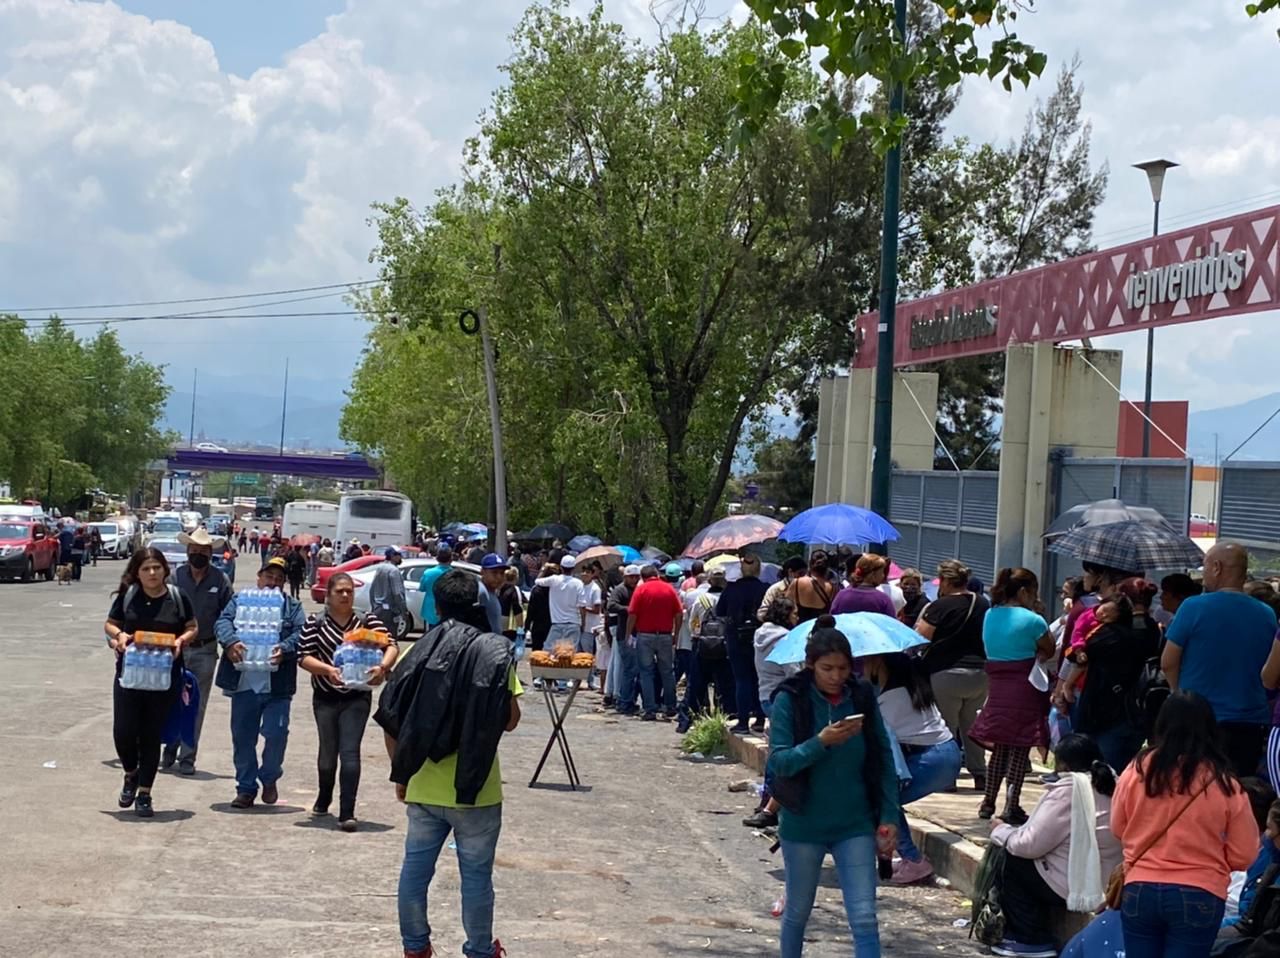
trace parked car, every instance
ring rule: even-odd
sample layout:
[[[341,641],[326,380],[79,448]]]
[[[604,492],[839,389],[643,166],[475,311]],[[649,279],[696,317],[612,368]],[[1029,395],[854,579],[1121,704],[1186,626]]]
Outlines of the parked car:
[[[212,514],[206,521],[206,526],[211,535],[216,536],[227,536],[230,532],[232,521],[232,517],[228,514]]]
[[[196,511],[183,511],[180,517],[183,531],[190,533],[194,532],[205,520],[203,515]]]
[[[157,549],[164,555],[170,566],[172,571],[176,571],[177,567],[186,563],[187,559],[186,546],[177,541],[176,538],[153,538],[149,544],[150,547]]]
[[[151,533],[147,541],[148,545],[153,544],[155,540],[176,539],[176,536],[185,530],[180,519],[164,516],[155,519],[152,523]]]
[[[215,443],[205,441],[194,444],[193,449],[197,451],[215,453],[227,453],[228,449]]]
[[[326,597],[328,577],[337,572],[344,572],[353,575],[359,570],[377,563],[383,558],[379,554],[359,557],[332,567],[320,568],[317,572],[317,578],[310,591],[311,597],[315,602],[323,604]]]
[[[47,582],[53,579],[59,555],[59,544],[55,535],[50,534],[43,521],[16,518],[7,520],[0,519],[0,578],[19,578],[24,581],[32,581],[37,573],[41,573]]]
[[[142,523],[136,517],[129,515],[118,515],[109,520],[117,524],[119,531],[119,538],[123,541],[125,549],[124,554],[126,558],[143,545]]]
[[[398,569],[404,581],[409,616],[409,620],[402,635],[396,636],[398,641],[413,632],[425,633],[426,627],[421,615],[422,598],[419,589],[419,581],[424,570],[438,564],[435,558],[405,558]],[[355,610],[360,614],[367,614],[370,610],[368,582],[358,583],[355,601]],[[479,578],[480,570],[478,566],[468,563],[454,561],[450,567],[470,573]]]
[[[128,529],[115,519],[98,522],[90,523],[90,528],[98,531],[101,541],[100,558],[125,559],[130,554],[131,548],[128,538]]]
[[[1192,513],[1190,516],[1190,535],[1193,537],[1216,537],[1218,533],[1217,524],[1206,516],[1202,514]]]

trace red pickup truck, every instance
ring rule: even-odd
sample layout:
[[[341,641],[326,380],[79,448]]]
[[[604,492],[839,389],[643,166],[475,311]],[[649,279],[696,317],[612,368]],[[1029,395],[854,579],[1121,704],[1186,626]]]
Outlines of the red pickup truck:
[[[43,522],[35,522],[12,517],[0,520],[0,578],[19,578],[25,581],[32,581],[38,572],[49,582],[54,578],[59,552],[59,544],[57,538],[49,532]]]

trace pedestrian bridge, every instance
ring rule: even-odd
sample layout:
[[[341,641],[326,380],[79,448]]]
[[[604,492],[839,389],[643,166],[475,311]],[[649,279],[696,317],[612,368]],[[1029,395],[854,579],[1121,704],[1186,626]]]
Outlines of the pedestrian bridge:
[[[165,460],[168,471],[191,471],[195,472],[224,471],[278,475],[320,477],[354,481],[380,479],[379,471],[364,457],[347,455],[264,454],[232,451],[224,452],[213,452],[190,449],[175,449]]]

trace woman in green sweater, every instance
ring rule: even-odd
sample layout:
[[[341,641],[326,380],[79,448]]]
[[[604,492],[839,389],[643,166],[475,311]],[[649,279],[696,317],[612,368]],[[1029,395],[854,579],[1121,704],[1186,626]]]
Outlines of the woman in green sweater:
[[[899,788],[889,741],[872,686],[855,675],[849,639],[820,620],[807,642],[805,670],[778,686],[773,702],[769,765],[780,787],[775,794],[783,806],[779,831],[785,867],[786,904],[781,923],[781,958],[798,958],[802,955],[805,927],[815,899],[825,854],[833,855],[857,958],[879,958],[881,952],[876,914],[877,852],[889,857],[896,843]]]

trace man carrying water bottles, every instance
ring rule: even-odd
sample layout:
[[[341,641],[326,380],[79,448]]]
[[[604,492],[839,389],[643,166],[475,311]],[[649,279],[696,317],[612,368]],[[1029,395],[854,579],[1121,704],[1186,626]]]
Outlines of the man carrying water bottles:
[[[274,671],[254,670],[238,671],[235,665],[245,658],[246,646],[236,631],[237,600],[232,599],[219,618],[215,630],[218,642],[224,652],[216,677],[216,685],[231,697],[231,728],[237,793],[231,804],[233,808],[246,809],[254,805],[260,782],[262,802],[273,805],[278,799],[277,781],[281,777],[287,741],[291,700],[296,691],[297,647],[305,619],[301,604],[282,592],[286,577],[286,563],[281,557],[272,557],[258,573],[257,588],[278,592],[282,610],[278,641],[269,656]],[[257,750],[259,734],[264,741],[260,762]]]

